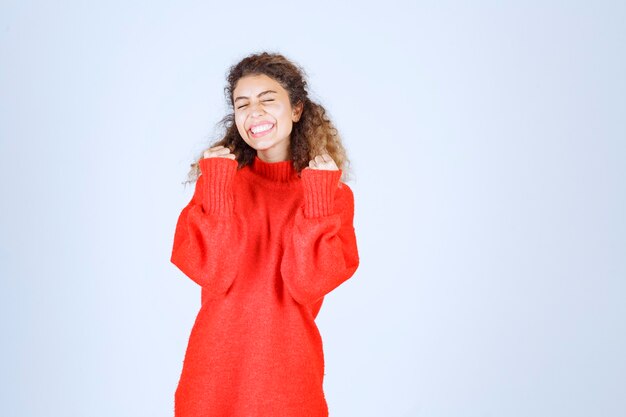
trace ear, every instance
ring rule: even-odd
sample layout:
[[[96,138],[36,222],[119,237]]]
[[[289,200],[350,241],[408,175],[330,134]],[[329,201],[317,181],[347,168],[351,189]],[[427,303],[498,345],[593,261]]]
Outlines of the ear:
[[[293,107],[292,114],[292,121],[294,122],[298,122],[300,119],[302,114],[303,108],[303,104],[304,103],[300,102],[295,106]]]

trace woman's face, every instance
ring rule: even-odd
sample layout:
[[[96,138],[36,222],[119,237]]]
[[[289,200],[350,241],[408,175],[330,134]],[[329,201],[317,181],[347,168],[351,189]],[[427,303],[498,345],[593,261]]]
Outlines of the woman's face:
[[[289,147],[293,123],[299,120],[302,109],[301,105],[293,109],[290,103],[287,91],[276,81],[266,74],[245,76],[239,79],[233,92],[235,119],[236,125],[240,135],[248,145],[257,150],[257,155],[262,159],[269,162],[288,160],[289,156]]]

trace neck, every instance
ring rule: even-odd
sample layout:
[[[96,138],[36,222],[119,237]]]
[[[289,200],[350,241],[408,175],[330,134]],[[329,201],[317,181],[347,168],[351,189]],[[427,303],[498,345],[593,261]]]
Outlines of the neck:
[[[263,161],[258,155],[254,157],[254,161],[251,167],[252,172],[265,179],[274,182],[292,182],[298,178],[297,173],[293,166],[293,161],[289,159],[281,161],[271,162]]]
[[[286,161],[291,159],[290,151],[287,147],[287,149],[281,150],[270,149],[264,150],[257,150],[257,157],[261,160],[265,162],[271,163],[276,162]]]

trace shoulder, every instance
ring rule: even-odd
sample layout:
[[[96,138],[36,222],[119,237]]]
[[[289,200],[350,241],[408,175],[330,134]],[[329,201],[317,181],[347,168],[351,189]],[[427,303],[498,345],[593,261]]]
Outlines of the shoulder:
[[[349,212],[353,212],[354,208],[354,195],[353,191],[349,185],[345,183],[340,181],[337,188],[335,196],[335,207],[336,211],[340,212],[345,211]]]
[[[350,186],[346,183],[339,180],[337,193],[342,194],[346,194],[344,195],[352,197],[354,196],[353,191]]]

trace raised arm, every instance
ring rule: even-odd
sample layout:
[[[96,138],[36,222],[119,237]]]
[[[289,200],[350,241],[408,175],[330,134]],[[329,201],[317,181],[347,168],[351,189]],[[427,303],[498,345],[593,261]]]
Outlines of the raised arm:
[[[201,173],[198,179],[192,199],[179,215],[174,236],[171,261],[187,276],[205,289],[208,295],[216,297],[225,293],[234,280],[240,260],[240,225],[233,213],[234,204],[233,183],[237,167],[237,161],[220,157],[202,158],[199,162]]]
[[[301,174],[304,196],[304,203],[296,213],[292,233],[284,252],[281,264],[281,273],[286,287],[296,301],[301,304],[309,305],[319,300],[353,275],[360,264],[353,221],[354,213],[354,197],[351,189],[344,183],[340,183],[341,170],[320,170],[304,169]]]

